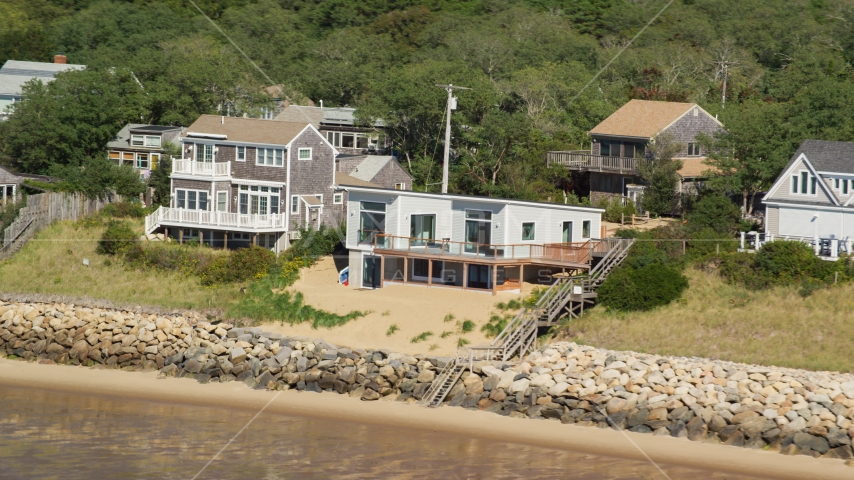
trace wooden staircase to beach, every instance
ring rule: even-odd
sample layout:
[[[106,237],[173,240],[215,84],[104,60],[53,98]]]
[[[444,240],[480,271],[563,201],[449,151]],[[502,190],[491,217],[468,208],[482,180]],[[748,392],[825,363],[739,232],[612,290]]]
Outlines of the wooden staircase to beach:
[[[489,346],[465,348],[459,349],[455,357],[449,361],[436,377],[428,390],[422,398],[419,404],[430,407],[439,406],[467,368],[471,368],[474,362],[499,360],[507,362],[516,357],[521,359],[536,349],[537,331],[539,327],[553,326],[563,317],[567,315],[577,319],[583,312],[585,305],[593,304],[597,295],[596,290],[605,280],[610,272],[625,259],[634,241],[633,239],[606,239],[609,248],[588,274],[581,276],[559,278],[547,289],[534,306],[523,308],[507,325]]]

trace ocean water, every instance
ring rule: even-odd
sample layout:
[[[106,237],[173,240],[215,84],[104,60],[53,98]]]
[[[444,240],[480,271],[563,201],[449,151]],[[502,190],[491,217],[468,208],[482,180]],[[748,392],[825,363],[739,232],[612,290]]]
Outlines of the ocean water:
[[[11,388],[0,384],[0,479],[191,479],[198,474],[198,479],[312,479],[316,478],[485,479],[523,478],[530,479],[656,479],[665,478],[651,463],[419,430],[262,412],[244,431],[240,432],[256,412],[228,408],[174,404],[46,390]],[[755,478],[674,466],[660,465],[671,479],[739,479]],[[222,453],[199,473],[221,449]]]

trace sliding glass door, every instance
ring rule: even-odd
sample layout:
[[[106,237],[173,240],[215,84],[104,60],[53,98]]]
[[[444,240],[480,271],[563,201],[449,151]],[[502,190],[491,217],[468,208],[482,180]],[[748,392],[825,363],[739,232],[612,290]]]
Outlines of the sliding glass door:
[[[433,214],[428,215],[412,215],[410,223],[410,238],[411,246],[425,246],[431,240],[435,239],[436,216]]]
[[[491,242],[491,218],[492,212],[475,210],[466,210],[465,237],[465,251],[468,253],[485,253],[486,249],[478,247],[484,245],[489,245]]]

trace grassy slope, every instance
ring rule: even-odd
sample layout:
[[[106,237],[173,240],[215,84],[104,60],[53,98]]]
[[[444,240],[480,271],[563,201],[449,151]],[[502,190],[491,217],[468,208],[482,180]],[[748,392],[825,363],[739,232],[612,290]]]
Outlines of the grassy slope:
[[[103,227],[84,228],[69,222],[57,222],[42,231],[9,260],[0,263],[0,292],[59,294],[97,298],[120,303],[139,304],[172,308],[216,308],[226,310],[237,298],[239,286],[207,288],[200,285],[198,279],[177,274],[167,274],[160,272],[132,270],[126,268],[119,262],[106,262],[110,257],[95,253],[97,242],[103,231]],[[142,220],[129,221],[136,230],[142,231]],[[82,264],[84,258],[88,258],[91,264],[87,267]]]
[[[690,288],[679,302],[649,312],[618,314],[602,308],[591,309],[582,319],[573,321],[561,336],[599,347],[671,355],[709,357],[741,362],[802,368],[814,370],[854,371],[854,358],[851,354],[854,335],[854,285],[849,284],[817,292],[803,300],[793,288],[754,292],[726,284],[716,275],[689,269]]]

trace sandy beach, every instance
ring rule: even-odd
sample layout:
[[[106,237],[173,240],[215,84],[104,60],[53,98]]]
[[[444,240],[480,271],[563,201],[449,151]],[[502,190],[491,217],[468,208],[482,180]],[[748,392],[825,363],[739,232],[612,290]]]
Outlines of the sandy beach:
[[[433,288],[395,285],[375,290],[359,290],[337,284],[337,272],[332,257],[324,257],[310,268],[301,270],[300,277],[290,289],[303,293],[306,303],[320,309],[343,315],[354,310],[371,312],[364,317],[353,320],[343,326],[330,329],[313,329],[308,323],[294,325],[271,323],[259,325],[266,331],[278,332],[291,336],[319,337],[338,345],[363,348],[386,349],[409,354],[426,353],[441,355],[452,355],[456,352],[458,338],[465,338],[472,345],[489,344],[493,339],[481,332],[481,326],[487,322],[491,312],[498,312],[494,304],[520,298],[519,294],[503,293],[497,295],[437,287]],[[465,334],[458,332],[456,321],[473,320],[476,325],[475,330]],[[434,333],[425,342],[411,343],[411,338],[427,331]],[[392,323],[398,325],[399,330],[391,336],[385,335]],[[527,294],[534,285],[525,283],[522,292]],[[451,313],[455,316],[453,321],[445,323],[444,318]],[[443,339],[441,333],[450,330],[453,334]],[[514,315],[518,310],[507,310]]]
[[[0,364],[0,384],[1,388],[27,387],[193,405],[223,406],[257,412],[268,403],[267,412],[314,417],[469,435],[478,437],[645,461],[645,454],[655,462],[719,471],[783,479],[813,478],[834,479],[850,479],[854,473],[854,467],[845,466],[841,461],[800,456],[788,457],[777,453],[693,442],[685,440],[586,427],[563,425],[558,422],[508,418],[492,414],[449,407],[443,407],[433,410],[395,402],[363,402],[344,395],[290,391],[276,392],[251,390],[240,382],[205,384],[183,379],[157,379],[157,372],[133,372],[31,363],[1,359]]]

